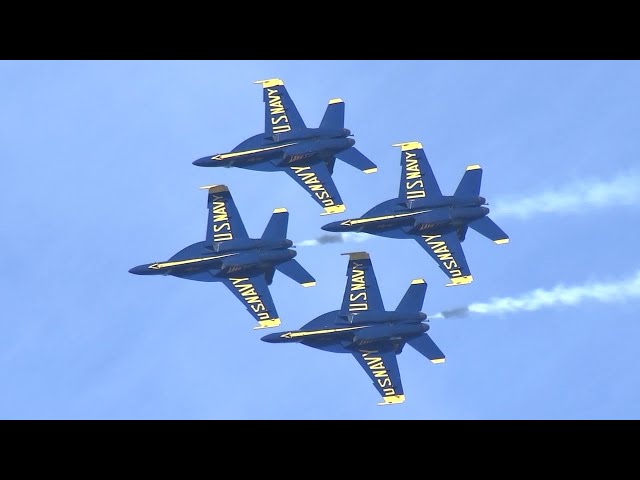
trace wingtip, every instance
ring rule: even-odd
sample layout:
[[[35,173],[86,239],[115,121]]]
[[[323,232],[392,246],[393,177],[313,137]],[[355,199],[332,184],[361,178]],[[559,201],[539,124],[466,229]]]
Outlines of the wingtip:
[[[229,191],[229,189],[226,185],[220,184],[216,185],[208,185],[199,187],[199,189],[202,189],[209,190],[210,193],[218,193],[224,191]]]
[[[344,103],[344,101],[340,98],[333,98],[328,101],[329,105],[334,104],[340,103]]]
[[[406,142],[394,144],[391,146],[397,147],[401,147],[402,152],[403,151],[423,148],[422,144],[419,142],[413,141],[411,142]]]
[[[434,364],[438,364],[443,363],[445,362],[445,358],[441,358],[437,359],[431,359],[431,362]]]
[[[503,239],[499,239],[494,241],[494,243],[499,244],[504,244],[509,243],[510,238],[507,238]]]
[[[478,164],[473,164],[475,165],[470,165],[466,167],[466,171],[476,170],[481,169],[481,166]]]
[[[345,211],[346,211],[346,207],[343,203],[339,205],[335,205],[327,207],[324,207],[324,212],[320,214],[321,216],[334,214],[341,213]]]
[[[378,403],[378,405],[384,405],[399,404],[404,402],[405,400],[405,396],[403,395],[390,395],[392,396],[387,396],[383,397],[383,402]]]
[[[424,279],[420,278],[416,278],[418,279],[413,279],[411,283],[413,285],[418,284],[422,284],[426,283]]]
[[[256,330],[266,328],[276,327],[280,325],[281,321],[280,322],[280,318],[276,317],[276,318],[266,320],[262,320],[257,323],[259,324],[252,329]]]
[[[451,279],[451,283],[450,283],[445,286],[452,286],[465,285],[471,283],[473,280],[472,274],[467,276],[459,277],[455,277]]]
[[[302,283],[300,284],[304,287],[311,287],[316,286],[317,281],[311,281],[309,282]]]
[[[378,168],[376,167],[371,167],[373,168],[368,168],[364,170],[363,171],[362,169],[363,173],[368,174],[374,173],[378,171]]]
[[[357,260],[370,259],[370,256],[368,252],[364,251],[360,251],[356,252],[348,252],[340,254],[342,255],[349,255],[349,259],[352,260]]]
[[[273,213],[284,213],[289,211],[286,208],[282,207],[279,208],[275,208],[273,211]]]
[[[284,83],[281,79],[277,78],[270,78],[272,79],[260,80],[253,82],[255,84],[262,84],[263,88],[267,88],[273,86],[284,85]]]

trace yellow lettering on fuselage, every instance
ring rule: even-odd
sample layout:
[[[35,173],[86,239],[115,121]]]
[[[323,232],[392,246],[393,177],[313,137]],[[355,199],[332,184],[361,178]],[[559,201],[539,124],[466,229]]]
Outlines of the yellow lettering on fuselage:
[[[311,166],[297,167],[293,166],[291,167],[294,172],[303,182],[309,189],[322,203],[326,207],[335,205],[335,203],[331,196],[319,180],[316,174],[311,171]]]
[[[377,380],[378,385],[382,388],[384,397],[385,396],[397,395],[393,387],[391,379],[388,374],[385,366],[382,357],[378,356],[371,356],[374,354],[378,354],[377,349],[372,351],[361,351],[362,356],[373,375]]]
[[[287,132],[291,130],[288,117],[277,89],[267,88],[268,96],[268,101],[272,127],[272,133],[277,134]]]
[[[352,260],[352,266],[350,279],[349,312],[368,310],[367,296],[365,278],[365,271],[363,268],[364,265]],[[350,293],[352,292],[358,292],[356,293]]]
[[[457,263],[445,242],[441,240],[435,240],[442,237],[439,234],[437,235],[421,235],[421,236],[427,244],[436,255],[446,270],[448,271],[452,278],[462,276],[462,273]]]
[[[228,241],[233,239],[233,235],[226,208],[226,204],[224,201],[224,197],[214,195],[211,211],[213,223],[213,241],[216,242]]]
[[[411,199],[422,198],[426,196],[426,194],[418,160],[416,153],[409,151],[405,151],[405,183],[407,199]]]
[[[252,283],[250,283],[248,277],[242,278],[229,278],[233,285],[238,291],[252,311],[256,313],[259,320],[268,320],[270,317],[269,313]]]
[[[420,224],[418,228],[418,230],[427,230],[433,228],[438,224],[435,223],[427,223],[423,224]]]

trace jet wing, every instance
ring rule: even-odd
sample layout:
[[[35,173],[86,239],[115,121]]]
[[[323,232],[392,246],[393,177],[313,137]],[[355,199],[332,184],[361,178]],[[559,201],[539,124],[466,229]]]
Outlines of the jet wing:
[[[441,234],[429,234],[417,235],[413,237],[418,243],[438,264],[441,269],[452,281],[446,286],[462,285],[471,283],[473,279],[466,261],[464,253],[456,231],[451,231]]]
[[[283,170],[309,193],[314,200],[323,207],[325,212],[320,215],[332,214],[344,212],[346,208],[342,201],[325,162],[320,161],[310,165],[300,166],[289,166],[283,167]]]
[[[272,137],[274,141],[278,141],[279,135],[294,130],[306,129],[306,127],[294,103],[288,93],[282,80],[277,78],[257,81],[255,83],[262,84],[263,90],[263,98],[265,105],[265,135]]]
[[[263,273],[255,276],[247,277],[240,276],[236,277],[223,278],[222,282],[245,306],[251,315],[258,321],[258,326],[254,329],[273,327],[277,326],[281,323]]]
[[[199,188],[208,190],[208,211],[209,209],[206,237],[207,244],[212,245],[217,252],[221,243],[235,240],[249,238],[234,201],[227,186],[223,185],[213,185]]]
[[[349,255],[349,261],[347,269],[347,281],[344,293],[343,300],[339,315],[346,316],[350,321],[353,316],[366,311],[384,311],[384,307],[377,281],[370,257],[367,252],[353,252],[342,255]]]
[[[408,207],[411,208],[411,204],[427,198],[432,199],[442,197],[438,184],[425,154],[421,143],[417,142],[409,142],[392,145],[401,147],[401,174],[399,194],[399,198],[405,201]]]
[[[357,351],[352,353],[354,357],[371,378],[374,386],[382,396],[383,401],[377,405],[384,405],[404,402],[405,398],[403,391],[396,353],[393,351],[383,353],[375,349],[367,350],[362,348]]]

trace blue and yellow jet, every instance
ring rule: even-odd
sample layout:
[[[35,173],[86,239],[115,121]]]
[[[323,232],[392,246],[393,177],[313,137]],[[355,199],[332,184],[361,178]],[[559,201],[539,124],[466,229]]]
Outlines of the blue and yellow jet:
[[[318,349],[336,353],[350,353],[370,377],[374,386],[382,396],[381,405],[401,403],[405,400],[397,359],[407,343],[433,363],[443,363],[446,357],[426,332],[429,328],[426,314],[421,311],[427,287],[423,279],[414,279],[395,311],[386,311],[384,307],[369,254],[365,252],[348,253],[347,282],[341,308],[321,315],[305,325],[299,330],[275,333],[262,337],[263,341],[271,343],[297,342]]]
[[[420,142],[409,142],[393,145],[401,148],[401,176],[399,197],[385,201],[374,207],[359,218],[334,222],[320,227],[324,230],[332,232],[363,232],[390,238],[413,239],[436,261],[441,269],[450,279],[448,286],[469,284],[473,281],[461,244],[469,227],[499,244],[508,243],[509,238],[487,215],[489,211],[485,198],[480,195],[482,168],[478,165],[469,165],[453,196],[443,196]]]
[[[319,128],[307,128],[280,78],[257,81],[262,85],[265,108],[265,131],[242,142],[230,152],[204,157],[194,161],[194,165],[206,167],[237,167],[260,171],[284,171],[306,190],[316,202],[324,208],[323,215],[345,212],[346,208],[331,177],[336,157],[367,174],[377,171],[376,165],[353,146],[355,142],[350,131],[344,127],[345,106],[343,100],[336,98],[330,100]]]
[[[130,273],[141,275],[170,275],[191,280],[207,282],[222,282],[245,306],[249,312],[258,322],[257,328],[275,327],[281,323],[268,287],[272,282],[276,270],[288,276],[305,287],[315,286],[315,280],[294,258],[298,252],[289,248],[293,246],[292,240],[286,239],[289,213],[283,208],[276,208],[260,239],[249,238],[229,190],[225,185],[214,185],[200,188],[208,189],[208,222],[205,241],[193,244],[185,248],[166,261],[142,265],[129,269]]]

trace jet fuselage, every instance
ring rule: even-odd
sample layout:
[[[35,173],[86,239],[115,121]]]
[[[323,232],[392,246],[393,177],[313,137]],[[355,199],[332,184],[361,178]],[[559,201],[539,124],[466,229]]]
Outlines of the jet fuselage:
[[[299,342],[311,347],[336,353],[350,353],[365,345],[370,346],[374,343],[378,349],[399,349],[407,340],[421,335],[429,329],[429,325],[423,322],[426,318],[426,314],[419,312],[410,313],[391,311],[384,311],[364,312],[353,316],[350,322],[336,310],[322,315],[311,321],[301,329],[296,331],[273,333],[262,338],[263,341],[270,343],[294,343]]]
[[[443,197],[436,202],[430,202],[423,200],[413,203],[411,208],[407,208],[404,203],[395,198],[379,204],[360,218],[344,220],[330,223],[321,227],[324,231],[337,232],[361,232],[397,238],[404,238],[406,234],[417,233],[424,234],[438,230],[450,228],[457,228],[474,220],[485,216],[489,213],[489,209],[483,206],[487,201],[482,197],[463,199],[451,197]]]
[[[319,157],[327,158],[335,155],[353,146],[356,142],[351,138],[346,138],[352,133],[347,129],[334,130],[315,128],[310,128],[300,131],[293,131],[277,135],[275,142],[263,134],[256,135],[244,141],[230,152],[204,157],[196,160],[192,163],[197,166],[210,167],[237,167],[263,171],[274,171],[281,167],[293,165],[304,165],[315,160]]]
[[[295,257],[297,252],[286,247],[293,245],[290,240],[276,243],[268,242],[258,239],[246,239],[246,246],[221,248],[218,252],[204,242],[199,242],[191,245],[177,253],[167,261],[141,265],[130,269],[129,272],[140,275],[170,275],[200,281],[214,281],[219,277],[227,277],[231,274],[241,274],[246,275],[266,271]]]

